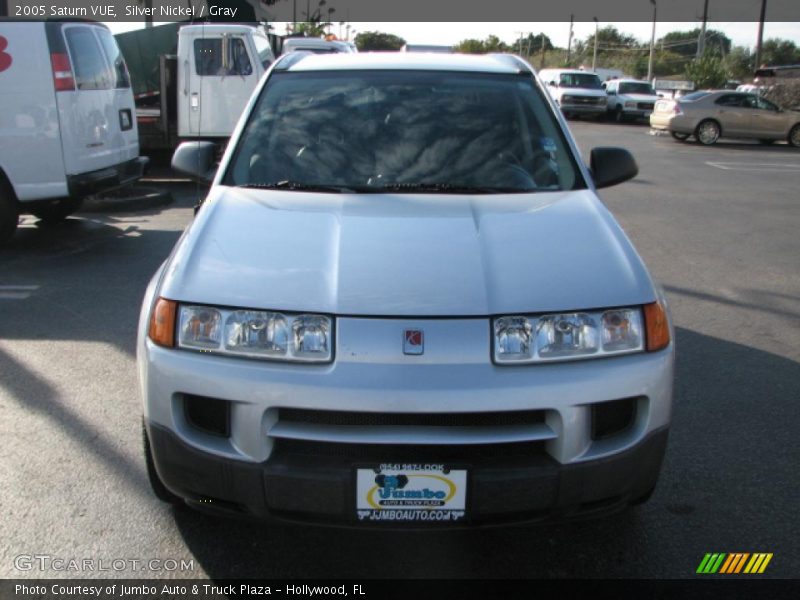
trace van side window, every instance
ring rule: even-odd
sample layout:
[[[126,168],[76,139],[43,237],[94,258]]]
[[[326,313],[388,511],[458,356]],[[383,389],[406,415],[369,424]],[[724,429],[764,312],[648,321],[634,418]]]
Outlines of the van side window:
[[[258,54],[258,58],[264,69],[268,68],[272,61],[272,51],[268,39],[258,35],[254,35],[253,40]]]
[[[130,88],[131,86],[129,73],[123,56],[112,34],[107,30],[97,28],[97,33],[109,64],[112,65],[115,80],[112,87],[119,88]]]
[[[112,88],[113,77],[99,47],[94,35],[89,27],[68,27],[64,31],[75,75],[76,85],[79,90],[107,90]]]
[[[252,74],[252,68],[244,42],[241,38],[229,38],[225,39],[218,38],[214,39],[198,39],[194,41],[195,65],[197,76],[224,76],[235,75],[246,76]],[[223,47],[223,41],[228,42]]]

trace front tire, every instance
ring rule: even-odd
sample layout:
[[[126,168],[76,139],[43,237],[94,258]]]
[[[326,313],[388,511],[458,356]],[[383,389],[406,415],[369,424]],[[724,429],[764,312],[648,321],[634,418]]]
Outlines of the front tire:
[[[9,241],[14,234],[17,228],[19,220],[19,210],[16,198],[10,185],[0,175],[0,246]]]
[[[800,122],[791,129],[787,140],[790,145],[797,148],[800,148]]]
[[[48,224],[59,223],[78,210],[83,202],[83,198],[67,198],[38,206],[30,209],[31,214]]]
[[[683,142],[687,140],[690,136],[690,134],[682,133],[673,131],[671,132],[670,132],[672,137],[676,140]]]
[[[621,106],[617,106],[614,110],[613,115],[614,121],[617,123],[624,123],[625,120],[625,116],[623,110]]]
[[[707,119],[698,124],[695,134],[696,139],[702,144],[708,146],[715,144],[720,137],[721,133],[720,125],[715,121],[711,119]]]
[[[148,478],[151,488],[155,496],[163,502],[174,505],[183,505],[183,500],[179,497],[168,490],[161,480],[156,470],[148,435],[144,423],[142,423],[142,428],[143,444]]]

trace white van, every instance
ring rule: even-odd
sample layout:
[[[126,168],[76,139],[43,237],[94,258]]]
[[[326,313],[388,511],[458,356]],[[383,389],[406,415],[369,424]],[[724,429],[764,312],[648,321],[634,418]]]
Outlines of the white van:
[[[596,74],[575,69],[544,69],[537,72],[540,78],[565,116],[589,115],[600,118],[606,115],[607,107],[607,95],[601,84],[600,80]]]
[[[178,136],[185,139],[198,138],[222,138],[227,141],[259,80],[275,59],[268,38],[257,27],[235,24],[204,24],[184,26],[180,28],[178,36]]]
[[[75,211],[85,196],[132,182],[141,176],[147,159],[140,157],[133,98],[127,68],[112,35],[104,25],[86,22],[22,22],[0,21],[0,243],[8,240],[16,230],[19,214],[29,212],[46,221],[59,221]]]

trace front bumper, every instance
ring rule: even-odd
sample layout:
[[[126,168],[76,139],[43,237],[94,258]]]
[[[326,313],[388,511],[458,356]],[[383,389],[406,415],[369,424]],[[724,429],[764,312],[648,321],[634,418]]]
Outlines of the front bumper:
[[[134,159],[96,171],[68,176],[67,182],[70,196],[82,198],[94,194],[119,188],[134,182],[141,178],[149,162],[149,158],[140,156]]]
[[[378,447],[359,456],[322,452],[316,454],[279,450],[262,463],[250,463],[224,458],[193,448],[164,427],[148,422],[147,430],[159,477],[170,490],[195,508],[223,514],[333,525],[387,527],[385,522],[358,521],[355,507],[355,468],[383,460]],[[596,516],[618,511],[650,492],[656,483],[666,447],[668,431],[666,427],[651,432],[636,446],[614,456],[572,465],[561,465],[544,454],[520,452],[517,456],[474,455],[458,464],[469,472],[465,517],[455,525],[472,526],[539,521],[556,518]],[[417,460],[420,449],[404,449],[391,455],[400,459]],[[439,449],[425,453],[432,461],[440,461]]]
[[[438,461],[457,469],[463,463],[477,481],[492,481],[506,491],[520,485],[518,497],[505,492],[498,509],[475,508],[470,520],[527,519],[597,503],[625,503],[653,485],[662,451],[645,450],[670,424],[674,353],[672,345],[662,351],[572,362],[498,367],[488,357],[490,330],[487,319],[392,319],[339,317],[336,321],[336,358],[331,364],[307,365],[231,358],[155,346],[146,336],[146,319],[141,320],[138,356],[146,422],[153,435],[154,458],[166,486],[193,502],[209,497],[217,507],[229,504],[238,511],[259,516],[278,514],[309,520],[349,522],[345,509],[355,492],[351,479],[356,464]],[[595,410],[616,400],[634,401],[635,409],[623,428],[608,436],[595,436]],[[188,407],[196,396],[225,404],[223,435],[212,435],[198,427]],[[427,342],[425,356],[404,356],[390,341],[400,341],[404,327],[424,328]],[[640,460],[642,452],[660,455],[645,462],[655,472],[628,467],[621,479],[613,467],[596,477],[592,465]],[[325,489],[331,511],[300,509]],[[490,484],[474,484],[468,493],[489,496]]]

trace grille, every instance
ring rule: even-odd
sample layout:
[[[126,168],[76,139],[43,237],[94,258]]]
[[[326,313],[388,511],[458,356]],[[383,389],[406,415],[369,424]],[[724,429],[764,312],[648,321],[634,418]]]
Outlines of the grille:
[[[475,445],[440,445],[406,446],[375,444],[345,444],[286,439],[280,439],[275,442],[274,451],[276,455],[289,454],[335,458],[372,463],[424,463],[441,462],[453,464],[462,463],[474,463],[482,460],[524,458],[546,455],[545,442],[522,442],[499,444]]]
[[[381,413],[315,410],[282,408],[279,412],[279,421],[310,424],[369,427],[374,426],[443,427],[489,427],[543,423],[545,419],[545,411],[520,411],[473,413]]]

